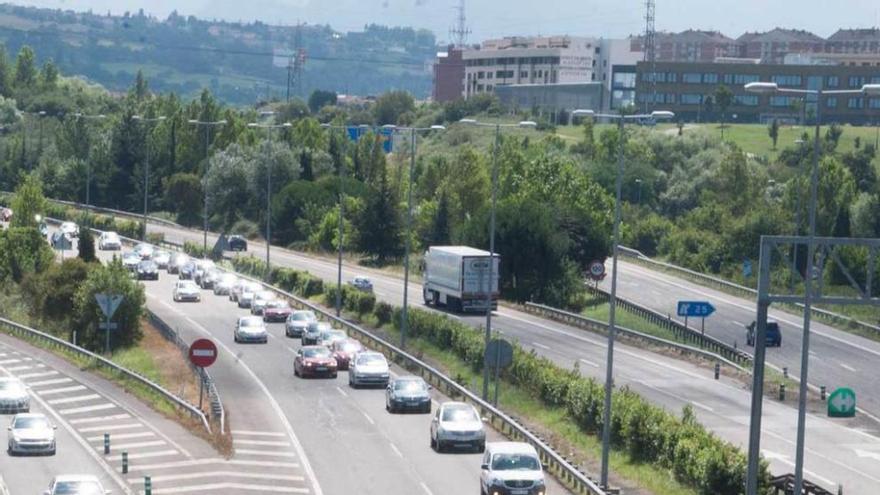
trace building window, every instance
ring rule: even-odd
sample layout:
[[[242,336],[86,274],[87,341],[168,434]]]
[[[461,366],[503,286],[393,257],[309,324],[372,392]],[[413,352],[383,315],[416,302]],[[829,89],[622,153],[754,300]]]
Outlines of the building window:
[[[707,73],[703,74],[703,83],[708,84],[717,84],[719,79],[718,74],[714,73]]]
[[[826,100],[826,107],[829,108],[836,108],[838,104],[837,98],[835,97],[828,97]]]
[[[736,95],[734,98],[734,104],[742,106],[758,106],[759,100],[758,95]]]
[[[702,75],[699,73],[682,73],[682,82],[692,84],[700,84],[702,81]]]
[[[484,79],[485,77],[485,72],[481,71],[479,73],[478,71],[477,78],[480,79]]]
[[[869,105],[868,105],[870,109],[880,109],[880,98],[871,98],[869,101]]]
[[[492,79],[494,75],[493,72],[489,71],[487,74],[486,78],[488,79]]]
[[[527,77],[528,79],[528,71],[520,71],[520,78],[526,79]]]
[[[849,109],[863,109],[864,107],[864,99],[862,98],[850,98],[848,99],[848,103],[847,105]]]
[[[677,73],[671,72],[666,74],[666,82],[673,83],[677,82]]]
[[[770,106],[775,107],[788,107],[791,105],[792,97],[786,96],[771,96],[769,100]]]
[[[680,94],[680,103],[683,105],[700,105],[702,102],[702,95],[698,94]]]
[[[866,78],[859,76],[850,76],[849,79],[849,87],[852,88],[861,88],[864,83]]]
[[[802,80],[801,76],[797,75],[775,75],[771,77],[771,81],[776,83],[782,87],[798,87],[802,85]]]
[[[828,76],[827,79],[827,87],[831,88],[835,88],[839,87],[839,77],[837,76]]]
[[[483,92],[484,90],[484,85],[480,84],[478,86],[477,84],[476,91],[479,92]]]
[[[870,80],[870,84],[880,84],[880,76],[872,76]]]

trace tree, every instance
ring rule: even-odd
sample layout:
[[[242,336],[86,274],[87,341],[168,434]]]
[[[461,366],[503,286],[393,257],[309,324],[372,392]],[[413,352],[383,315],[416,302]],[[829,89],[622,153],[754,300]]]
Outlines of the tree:
[[[105,331],[98,329],[98,324],[106,322],[106,318],[97,303],[95,295],[100,293],[122,295],[123,299],[112,319],[117,325],[117,329],[111,332],[111,349],[127,348],[137,343],[142,338],[141,319],[144,315],[145,297],[143,286],[132,279],[129,272],[117,258],[106,265],[96,265],[81,284],[74,297],[74,322],[79,331],[79,344],[93,351],[104,351]]]
[[[10,66],[5,45],[0,44],[0,96],[9,97],[13,96],[12,85],[12,76],[13,78],[12,70]]]
[[[78,257],[86,262],[93,262],[97,261],[95,254],[95,241],[92,232],[87,228],[83,228],[80,233],[77,247],[79,252]]]
[[[779,136],[779,124],[777,119],[773,119],[768,129],[768,134],[772,141],[773,145],[773,150],[776,150]]]
[[[11,206],[14,213],[11,223],[13,227],[37,227],[36,215],[44,215],[48,204],[46,199],[43,194],[41,177],[35,172],[28,174],[17,188],[11,203]]]
[[[405,91],[392,91],[383,94],[378,97],[373,108],[375,119],[377,125],[385,125],[389,124],[394,125],[399,124],[402,115],[415,110],[415,105],[414,100],[411,94]]]
[[[320,90],[314,90],[309,97],[308,102],[308,106],[312,113],[316,114],[325,106],[331,105],[336,105],[338,97],[336,92]]]
[[[138,101],[142,101],[149,95],[148,83],[141,69],[139,69],[136,76],[132,90],[134,96]]]
[[[717,105],[722,115],[721,130],[721,138],[724,139],[724,131],[726,120],[726,114],[727,110],[733,102],[734,96],[731,90],[726,85],[720,85],[716,90],[714,98],[714,101]]]
[[[21,282],[27,275],[43,273],[52,263],[55,256],[46,241],[36,228],[26,227],[11,227],[0,232],[0,281],[11,279],[17,283]]]
[[[402,253],[401,234],[401,223],[395,195],[388,181],[387,169],[383,167],[379,172],[379,180],[374,193],[367,200],[364,208],[356,223],[359,234],[357,245],[361,251],[374,257],[379,264],[383,264],[390,258],[398,256]]]
[[[44,64],[40,76],[42,87],[46,90],[55,90],[59,77],[59,72],[57,67],[54,63],[52,59],[48,59]]]
[[[839,143],[841,137],[843,133],[843,130],[841,126],[833,122],[828,128],[825,135],[825,141],[827,149],[832,152],[836,149]]]
[[[850,209],[851,232],[854,237],[869,238],[875,238],[880,237],[880,197],[876,194],[863,193],[859,194],[857,199]]]
[[[14,86],[18,89],[31,89],[36,81],[37,73],[34,50],[29,46],[25,45],[20,50],[16,59],[16,67],[14,77]]]
[[[450,243],[451,238],[450,234],[449,213],[449,206],[447,196],[445,192],[440,194],[436,213],[433,220],[428,241],[430,245],[446,245]]]
[[[61,263],[52,263],[45,272],[27,277],[22,284],[23,291],[30,302],[32,315],[42,322],[43,327],[53,330],[56,334],[72,341],[72,334],[75,329],[71,321],[74,314],[74,302],[75,294],[93,266],[88,264],[79,258],[67,258]]]

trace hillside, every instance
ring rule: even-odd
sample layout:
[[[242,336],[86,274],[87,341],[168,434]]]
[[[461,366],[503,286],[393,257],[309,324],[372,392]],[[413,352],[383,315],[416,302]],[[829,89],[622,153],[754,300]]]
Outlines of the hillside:
[[[290,91],[305,98],[314,89],[320,88],[348,94],[376,94],[389,89],[404,89],[422,98],[430,92],[431,77],[426,64],[435,54],[435,38],[431,32],[369,25],[360,32],[336,32],[329,26],[302,26],[297,37],[297,28],[259,23],[244,24],[205,20],[173,14],[163,21],[140,13],[119,16],[4,5],[0,6],[0,39],[12,55],[23,45],[31,45],[40,57],[38,64],[51,57],[64,73],[82,75],[117,92],[128,87],[140,68],[150,80],[152,90],[164,92],[173,91],[184,96],[194,96],[203,88],[208,88],[219,98],[232,104],[248,104],[268,96],[286,98],[288,53],[293,53],[299,39],[307,55],[301,83]]]

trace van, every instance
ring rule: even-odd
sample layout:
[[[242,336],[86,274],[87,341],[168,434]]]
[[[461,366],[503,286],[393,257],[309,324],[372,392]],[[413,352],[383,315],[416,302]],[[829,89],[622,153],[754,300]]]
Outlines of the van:
[[[545,495],[546,488],[543,470],[538,454],[534,447],[527,443],[519,442],[493,442],[487,444],[481,463],[480,489],[482,495]]]
[[[778,323],[774,321],[768,321],[766,327],[766,337],[765,346],[781,347],[782,337],[780,328]],[[746,342],[748,346],[754,346],[755,344],[756,323],[754,320],[752,323],[746,326],[747,330]]]

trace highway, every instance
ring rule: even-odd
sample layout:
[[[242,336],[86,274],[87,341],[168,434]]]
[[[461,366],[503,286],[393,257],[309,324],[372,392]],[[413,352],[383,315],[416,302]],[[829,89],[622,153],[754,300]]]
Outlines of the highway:
[[[748,431],[750,394],[740,383],[724,379],[719,382],[713,380],[709,371],[685,362],[658,355],[631,346],[621,345],[616,348],[616,385],[627,385],[651,401],[679,414],[684,405],[692,405],[701,422],[721,437],[745,449]],[[846,493],[875,494],[880,482],[880,439],[873,434],[864,432],[851,422],[826,420],[820,411],[809,415],[806,460],[807,478],[835,491],[839,483],[844,486]],[[493,320],[493,326],[505,336],[568,368],[578,361],[582,374],[604,380],[605,344],[603,337],[502,307]],[[792,407],[766,399],[762,447],[774,473],[793,472],[796,411]],[[286,250],[272,248],[272,263],[308,271],[328,281],[336,281],[336,264],[331,261]],[[365,272],[372,277],[377,298],[400,305],[403,283],[398,277],[346,265],[343,271],[345,281]],[[151,225],[150,230],[163,232],[168,240],[201,242],[201,233],[174,227]],[[422,307],[420,284],[410,284],[410,302],[413,307]],[[452,316],[474,326],[485,324],[484,316]],[[264,245],[252,242],[250,250],[262,257]],[[209,242],[213,242],[217,236],[209,236]]]

